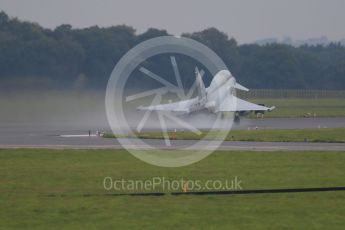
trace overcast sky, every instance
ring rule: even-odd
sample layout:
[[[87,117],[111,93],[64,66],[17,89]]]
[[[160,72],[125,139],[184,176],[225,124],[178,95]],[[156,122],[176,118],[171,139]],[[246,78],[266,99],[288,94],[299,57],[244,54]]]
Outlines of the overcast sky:
[[[325,35],[332,40],[338,40],[345,37],[345,0],[212,0],[110,0],[0,0],[0,9],[12,16],[38,23],[45,27],[53,28],[63,23],[70,24],[74,27],[86,27],[94,25],[105,26],[124,24],[132,26],[140,33],[151,27],[166,29],[170,34],[179,35],[184,32],[196,32],[211,26],[218,28],[237,40],[241,43],[250,42],[264,38],[274,37],[281,38],[288,35],[294,39],[304,39],[318,37]]]

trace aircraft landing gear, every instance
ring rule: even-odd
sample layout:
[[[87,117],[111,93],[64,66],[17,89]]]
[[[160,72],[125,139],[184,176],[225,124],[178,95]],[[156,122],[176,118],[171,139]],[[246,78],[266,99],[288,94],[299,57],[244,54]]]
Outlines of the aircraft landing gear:
[[[234,123],[238,125],[240,122],[240,115],[237,113],[235,113],[234,119]]]

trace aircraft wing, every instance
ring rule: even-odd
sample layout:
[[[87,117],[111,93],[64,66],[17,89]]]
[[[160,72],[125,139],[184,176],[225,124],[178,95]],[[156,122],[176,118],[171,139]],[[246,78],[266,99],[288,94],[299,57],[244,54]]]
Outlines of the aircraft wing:
[[[218,111],[221,112],[227,112],[246,111],[270,111],[274,109],[276,107],[267,107],[260,105],[255,104],[241,99],[234,96],[230,96],[232,97],[228,97],[224,100],[220,106]]]
[[[172,103],[155,105],[146,107],[141,106],[137,108],[140,110],[143,110],[158,111],[178,112],[190,113],[188,112],[190,111],[189,109],[194,100],[192,99],[188,100],[186,100]]]

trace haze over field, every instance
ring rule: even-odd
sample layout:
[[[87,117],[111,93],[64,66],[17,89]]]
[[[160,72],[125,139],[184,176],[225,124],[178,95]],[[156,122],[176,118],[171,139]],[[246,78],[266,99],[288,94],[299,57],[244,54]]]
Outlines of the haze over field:
[[[104,91],[112,70],[121,57],[130,49],[141,42],[151,38],[167,35],[179,35],[199,41],[209,47],[221,57],[238,82],[251,89],[259,88],[274,89],[314,89],[345,90],[345,47],[339,44],[328,42],[341,40],[345,35],[342,25],[345,17],[342,11],[345,5],[343,1],[301,1],[294,0],[289,2],[269,0],[253,2],[247,1],[217,1],[217,3],[192,1],[183,2],[179,0],[168,2],[149,0],[144,2],[132,1],[65,1],[51,2],[39,0],[25,1],[0,0],[1,7],[0,20],[0,103],[3,109],[0,117],[3,122],[9,121],[42,122],[56,123],[63,122],[67,124],[71,121],[83,124],[91,124],[99,127],[106,123],[104,111]],[[183,83],[188,88],[195,81],[194,69],[197,65],[206,71],[204,78],[205,85],[208,86],[212,78],[205,68],[187,58],[175,55]],[[146,61],[143,66],[174,84],[174,78],[169,55]],[[153,80],[148,80],[146,76],[136,71],[133,75],[134,80],[130,82],[129,87],[155,88],[160,86]],[[310,46],[295,47],[297,41],[317,37],[325,44],[319,47],[317,39],[309,40]],[[279,42],[289,45],[278,44],[266,37],[277,37]],[[282,40],[288,35],[291,39]]]

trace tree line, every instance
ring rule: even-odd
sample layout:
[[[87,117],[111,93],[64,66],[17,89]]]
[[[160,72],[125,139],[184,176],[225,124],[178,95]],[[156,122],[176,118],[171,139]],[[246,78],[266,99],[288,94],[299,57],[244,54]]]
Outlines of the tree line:
[[[124,25],[113,26],[104,28],[96,26],[80,29],[74,28],[70,25],[64,24],[52,29],[44,28],[38,24],[24,21],[10,17],[4,12],[0,12],[0,88],[30,88],[34,87],[47,88],[85,88],[104,89],[113,68],[122,56],[130,49],[141,42],[158,36],[169,35],[167,31],[152,28],[138,35],[132,27]],[[219,55],[239,82],[250,88],[297,89],[345,89],[345,48],[339,44],[333,43],[326,46],[305,46],[296,47],[280,44],[272,44],[261,46],[254,44],[247,44],[239,45],[236,40],[215,28],[209,28],[199,32],[181,34],[182,36],[194,39],[206,45]],[[166,65],[155,64],[152,59],[148,65],[169,80],[174,81],[171,69]],[[193,72],[192,63],[189,59],[179,67],[182,72],[189,74]],[[159,63],[168,59],[158,57],[155,61]],[[137,82],[142,80],[138,77]],[[187,80],[191,81],[191,76]]]

